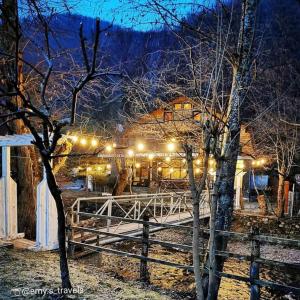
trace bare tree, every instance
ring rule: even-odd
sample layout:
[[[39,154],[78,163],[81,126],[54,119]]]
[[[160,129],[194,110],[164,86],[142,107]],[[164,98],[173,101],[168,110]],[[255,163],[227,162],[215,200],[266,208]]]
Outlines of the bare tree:
[[[74,125],[78,103],[86,88],[101,77],[116,74],[107,70],[101,70],[98,65],[98,57],[99,41],[102,30],[100,28],[100,20],[96,19],[94,39],[91,52],[88,48],[83,32],[83,24],[80,25],[79,34],[84,65],[84,70],[80,67],[76,72],[66,73],[70,82],[64,84],[63,88],[57,90],[53,82],[61,83],[60,69],[55,70],[55,54],[53,57],[50,42],[50,37],[53,33],[49,23],[51,16],[42,10],[37,2],[29,0],[28,4],[34,16],[34,20],[43,29],[44,46],[35,50],[43,52],[44,62],[36,66],[19,55],[20,34],[22,30],[22,25],[17,18],[11,19],[13,31],[3,34],[11,34],[16,46],[15,54],[5,52],[5,49],[1,49],[1,60],[8,62],[12,66],[9,73],[7,73],[6,80],[1,82],[0,93],[0,105],[5,112],[0,116],[6,119],[6,124],[14,120],[21,120],[34,138],[34,144],[38,150],[46,173],[47,183],[56,203],[58,218],[58,236],[62,287],[67,288],[71,287],[66,251],[65,214],[63,201],[60,190],[55,179],[52,163],[54,158],[65,156],[58,153],[58,142],[62,135],[65,127]],[[32,89],[33,85],[24,86],[20,80],[20,70],[18,66],[21,61],[26,67],[25,72],[36,74],[35,82],[39,83],[40,88],[33,93]],[[57,111],[56,102],[60,102],[60,110]],[[71,110],[62,110],[63,107],[71,107]],[[13,2],[14,6],[17,9],[17,3]]]
[[[284,95],[278,95],[278,99],[267,110],[267,111],[262,118],[258,118],[256,123],[254,125],[256,142],[262,154],[267,153],[271,161],[275,161],[278,177],[277,200],[277,206],[276,213],[278,217],[283,217],[284,213],[285,198],[284,191],[284,183],[289,177],[292,168],[296,166],[296,155],[299,150],[299,127],[294,125],[297,121],[297,115],[294,114],[294,110],[297,106],[297,100],[289,97],[283,94]],[[257,112],[262,111],[266,108],[261,105],[256,105]]]
[[[197,23],[197,16],[191,21],[176,14],[176,3],[171,1],[149,1],[143,6],[144,12],[155,11],[161,19],[175,35],[183,46],[179,50],[168,53],[174,58],[162,68],[153,71],[142,79],[133,82],[134,90],[129,92],[130,101],[135,103],[133,114],[138,115],[155,107],[156,102],[150,100],[159,96],[165,99],[178,95],[191,97],[198,105],[204,114],[207,121],[197,128],[191,126],[186,116],[182,116],[179,123],[173,122],[171,133],[181,144],[186,153],[188,164],[189,181],[192,194],[194,219],[193,224],[193,260],[197,295],[197,299],[216,299],[221,278],[216,273],[222,271],[224,260],[214,255],[216,250],[225,250],[227,245],[227,239],[214,234],[216,230],[228,230],[231,224],[234,194],[234,182],[240,139],[241,107],[245,101],[248,88],[251,82],[250,72],[253,59],[252,53],[254,36],[256,9],[259,1],[253,0],[241,1],[240,22],[239,30],[236,21],[233,17],[237,7],[233,4],[229,7],[219,0],[215,10],[201,7]],[[202,275],[200,271],[199,248],[199,208],[200,196],[207,183],[207,162],[210,155],[216,159],[216,178],[211,199],[211,215],[210,228],[211,236],[209,247],[210,251],[207,266],[210,276]],[[202,142],[198,147],[202,150],[204,165],[202,176],[199,181],[195,180],[193,169],[192,146],[197,139]],[[166,137],[170,136],[170,130],[153,118],[152,122],[157,122],[157,126]],[[188,135],[182,135],[181,129],[181,122],[186,122],[191,128]],[[139,89],[144,91],[133,96]],[[176,24],[181,26],[181,30],[177,29]],[[237,37],[235,32],[239,33]]]

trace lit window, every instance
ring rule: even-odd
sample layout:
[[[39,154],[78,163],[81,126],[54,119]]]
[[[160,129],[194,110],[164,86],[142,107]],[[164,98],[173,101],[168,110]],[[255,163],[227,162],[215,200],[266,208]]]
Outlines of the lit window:
[[[182,104],[181,103],[177,103],[175,104],[174,105],[174,110],[181,110],[182,108]]]
[[[183,106],[184,110],[188,110],[192,109],[192,104],[190,103],[184,103]]]
[[[173,113],[171,112],[165,112],[164,115],[164,121],[172,121],[173,119]]]

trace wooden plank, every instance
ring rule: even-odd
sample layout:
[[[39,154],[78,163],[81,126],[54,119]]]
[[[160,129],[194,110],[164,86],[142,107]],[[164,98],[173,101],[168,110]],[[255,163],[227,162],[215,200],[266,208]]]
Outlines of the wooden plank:
[[[124,240],[129,240],[133,241],[142,242],[142,238],[140,237],[133,236],[121,234],[111,233],[91,228],[87,228],[74,226],[72,228],[76,230],[83,231],[91,232],[95,234],[94,236],[96,239],[96,235],[101,235],[117,237]],[[149,243],[152,244],[158,244],[165,247],[175,248],[183,250],[190,251],[192,250],[192,246],[181,244],[179,244],[168,242],[157,240],[149,239]],[[140,231],[139,236],[141,233]]]
[[[6,248],[10,249],[13,248],[13,243],[9,242],[3,241],[0,240],[0,248]]]
[[[29,249],[34,248],[35,244],[35,242],[24,238],[20,239],[16,239],[12,241],[13,244],[15,248],[20,249]]]

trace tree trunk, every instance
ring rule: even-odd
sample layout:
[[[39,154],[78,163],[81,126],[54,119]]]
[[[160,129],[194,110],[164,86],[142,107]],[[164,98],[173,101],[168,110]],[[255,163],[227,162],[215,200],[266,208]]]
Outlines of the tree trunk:
[[[58,239],[59,245],[60,267],[62,286],[62,288],[66,288],[68,289],[72,288],[70,278],[67,258],[66,243],[66,224],[64,207],[63,202],[61,195],[61,192],[56,182],[52,169],[51,165],[47,157],[45,157],[41,154],[46,172],[47,181],[49,189],[51,193],[54,198],[56,204],[58,220]]]
[[[284,178],[283,173],[279,173],[278,181],[277,198],[277,212],[276,212],[278,217],[283,217],[284,215],[284,206],[285,202],[284,195]]]
[[[128,183],[128,169],[124,168],[126,169],[122,169],[119,174],[119,177],[115,186],[113,190],[112,195],[115,196],[122,195]]]
[[[231,92],[229,100],[227,118],[227,130],[224,136],[224,142],[222,148],[222,158],[219,164],[217,172],[219,175],[220,183],[218,187],[218,191],[215,230],[229,230],[231,225],[234,195],[234,183],[237,159],[239,151],[240,129],[240,107],[245,99],[246,93],[250,80],[251,54],[252,44],[254,33],[256,8],[259,0],[244,0],[243,3],[241,21],[238,44],[238,58],[236,62],[233,66],[233,76]],[[217,236],[215,243],[216,250],[221,251],[226,250],[227,244],[227,237]],[[215,276],[213,290],[210,290],[210,299],[217,299],[218,292],[221,280],[218,276]],[[214,259],[215,266],[209,266],[219,272],[223,270],[224,259],[218,256]],[[208,291],[208,286],[206,286],[204,291]]]
[[[192,243],[193,261],[194,272],[196,287],[196,292],[197,300],[201,300],[204,299],[204,296],[202,284],[202,280],[201,265],[199,249],[200,222],[200,216],[199,212],[201,195],[203,190],[205,186],[207,175],[208,165],[209,151],[204,153],[204,169],[202,177],[200,181],[199,187],[197,191],[195,180],[193,167],[192,146],[184,145],[186,155],[188,170],[189,181],[193,204],[193,239]]]
[[[24,232],[26,238],[33,239],[35,238],[36,217],[35,213],[36,207],[36,188],[39,178],[39,169],[35,154],[35,149],[32,147],[17,147],[14,152],[16,157],[15,174],[16,174],[18,207],[18,228],[19,232]],[[18,58],[20,54],[18,52],[18,36],[17,0],[4,0],[2,7],[2,30],[1,45],[6,54],[13,56],[1,65],[1,76],[0,80],[5,83],[8,90],[12,89],[8,83],[14,77],[13,83],[17,79],[20,90],[23,90],[23,82],[22,63]],[[16,134],[21,134],[28,133],[22,120],[16,120],[11,122],[10,132]],[[18,106],[20,106],[20,101],[19,97],[15,97],[11,100]]]
[[[215,281],[216,277],[216,230],[216,220],[217,198],[217,193],[220,181],[219,178],[219,174],[216,174],[216,181],[214,185],[213,192],[211,196],[210,209],[211,214],[210,219],[210,228],[209,249],[209,254],[208,267],[209,271],[208,280],[208,288],[207,299],[211,299],[213,296],[216,283]],[[218,165],[216,169],[218,170]]]

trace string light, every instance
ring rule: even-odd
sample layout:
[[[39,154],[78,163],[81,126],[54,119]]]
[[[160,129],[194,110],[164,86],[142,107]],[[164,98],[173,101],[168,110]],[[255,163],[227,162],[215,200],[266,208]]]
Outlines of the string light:
[[[107,145],[105,148],[107,152],[111,152],[113,148],[112,147],[111,145]]]
[[[106,167],[109,171],[111,169],[111,165],[109,164],[107,164]]]
[[[141,166],[141,164],[140,163],[136,163],[135,166],[136,168],[140,168]]]
[[[74,135],[75,136],[71,136],[72,141],[75,143],[78,141],[78,136]]]
[[[162,167],[158,167],[157,171],[158,170],[160,173],[162,171]]]
[[[88,168],[85,170],[90,171],[93,169],[91,167],[86,167]]]
[[[171,160],[171,158],[169,156],[165,158],[166,162],[170,162]]]
[[[168,151],[170,151],[170,152],[175,150],[175,144],[173,143],[168,143],[167,146]]]
[[[174,168],[170,168],[170,173],[173,173],[174,172]]]
[[[146,146],[142,143],[140,143],[137,145],[137,149],[140,151],[143,151],[145,147]]]
[[[98,171],[101,171],[102,169],[99,165],[97,168]]]
[[[87,144],[87,140],[85,138],[81,138],[80,143],[82,145],[86,145]]]
[[[195,170],[196,174],[199,174],[200,173],[200,169],[198,168]]]
[[[113,148],[116,148],[118,146],[116,145],[118,144],[114,143],[112,144]]]
[[[98,141],[96,139],[92,139],[91,144],[93,146],[97,146],[98,145]]]
[[[182,163],[185,163],[186,161],[185,157],[183,160],[182,158]]]
[[[264,159],[258,159],[260,160],[256,160],[252,161],[252,166],[257,167],[264,165],[266,162],[266,160]]]
[[[196,162],[197,165],[200,165],[201,161],[200,159],[197,159]]]

